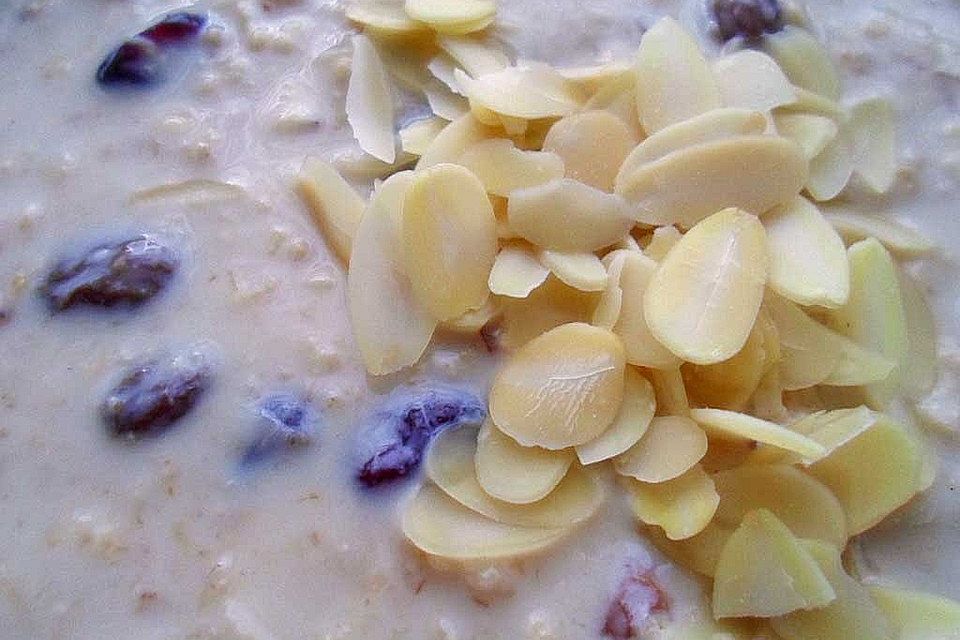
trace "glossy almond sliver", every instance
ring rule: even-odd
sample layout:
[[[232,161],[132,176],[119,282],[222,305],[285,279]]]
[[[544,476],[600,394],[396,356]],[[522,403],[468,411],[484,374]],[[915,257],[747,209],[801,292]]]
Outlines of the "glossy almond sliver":
[[[645,295],[658,268],[655,262],[643,254],[633,253],[625,256],[618,283],[622,293],[619,315],[613,330],[623,340],[627,360],[630,364],[658,369],[675,369],[680,366],[681,359],[667,348],[652,332],[644,312]]]
[[[789,203],[776,207],[765,215],[762,221],[766,232],[769,251],[768,285],[783,296],[801,305],[810,306],[838,307],[844,304],[849,296],[850,284],[849,266],[843,241],[817,207],[804,198],[798,196]]]
[[[402,0],[353,0],[347,4],[346,15],[348,19],[361,25],[375,34],[389,36],[417,36],[430,32],[425,24],[412,19],[407,14],[404,8]]]
[[[375,376],[393,373],[416,362],[425,350],[436,326],[436,321],[418,301],[405,269],[401,241],[401,215],[403,199],[413,179],[413,173],[401,172],[390,177],[376,190],[362,218],[353,244],[347,280],[349,306],[354,334],[367,371]]]
[[[648,483],[659,483],[673,479],[685,473],[701,460],[707,451],[707,438],[703,430],[691,419],[678,416],[654,417],[646,432],[635,445],[614,459],[614,467],[617,473]]]
[[[406,13],[413,19],[427,24],[439,33],[459,35],[481,30],[492,22],[496,14],[496,3],[492,0],[459,0],[453,3],[446,0],[406,0],[404,5]]]
[[[349,263],[352,244],[362,217],[366,204],[349,183],[344,180],[336,169],[327,162],[314,157],[305,162],[297,179],[297,188],[308,203],[315,219],[334,252],[345,263]]]
[[[623,200],[618,196],[606,193],[569,178],[550,181],[542,185],[512,191],[508,204],[508,219],[512,228],[524,238],[544,249],[570,253],[591,252],[613,244],[629,231],[635,223],[626,215]]]
[[[489,40],[477,38],[472,36],[446,36],[442,35],[437,38],[437,44],[468,74],[473,77],[495,72],[509,66],[510,61],[506,54],[494,43]]]
[[[648,134],[652,134],[674,123],[679,122],[721,106],[720,93],[710,68],[694,39],[672,18],[664,17],[643,34],[636,60],[636,75],[637,79],[636,96],[638,114],[643,127]]]
[[[715,514],[719,501],[712,478],[702,470],[698,464],[682,475],[669,481],[653,484],[645,483],[629,478],[624,480],[626,489],[630,495],[632,509],[636,517],[643,523],[660,527],[669,540],[683,540],[696,535],[707,527]]]
[[[422,85],[421,89],[433,114],[443,119],[451,122],[460,118],[470,111],[469,103],[465,98],[455,93],[445,84],[432,77],[430,80]]]
[[[622,453],[634,445],[646,432],[655,413],[656,401],[652,385],[633,368],[627,367],[625,372],[623,401],[619,412],[612,425],[597,438],[576,447],[577,456],[582,464],[588,465],[612,458]]]
[[[797,27],[787,26],[780,32],[766,35],[763,40],[765,51],[775,60],[792,83],[829,99],[836,100],[840,98],[840,79],[825,47],[810,33]]]
[[[893,185],[896,175],[895,138],[894,114],[892,107],[888,101],[878,98],[858,102],[850,110],[850,119],[848,125],[852,142],[854,171],[863,178],[864,182],[877,193],[886,193]]]
[[[401,518],[401,526],[405,536],[413,545],[425,553],[443,558],[462,560],[515,558],[534,554],[547,548],[561,539],[569,531],[561,528],[548,529],[512,526],[500,523],[474,512],[459,504],[431,483],[421,487],[412,500],[405,505]]]
[[[741,440],[751,440],[797,453],[807,458],[813,459],[823,454],[825,447],[811,439],[775,423],[760,419],[746,414],[724,410],[706,408],[706,409],[690,409],[690,417],[704,428],[708,434],[718,438],[729,438]]]
[[[491,127],[484,125],[476,120],[472,114],[468,113],[446,125],[436,136],[422,154],[416,166],[418,171],[440,163],[456,163],[460,157],[468,148],[481,141],[494,137],[494,131]]]
[[[926,255],[934,251],[937,245],[917,231],[881,215],[872,215],[861,213],[841,205],[834,205],[825,209],[824,214],[826,218],[846,241],[852,243],[871,237],[875,238],[890,252],[900,257],[909,258]]]
[[[594,253],[566,253],[544,250],[539,253],[539,259],[556,277],[569,286],[582,291],[603,291],[606,285],[607,273],[599,258]]]
[[[628,174],[620,173],[615,191],[624,197],[637,221],[657,226],[673,224],[689,228],[706,217],[726,207],[737,207],[758,216],[777,205],[791,200],[807,182],[807,163],[800,148],[790,141],[780,137],[749,135],[709,142],[678,150],[652,162],[644,163]]]
[[[820,411],[803,418],[791,424],[790,429],[808,437],[823,446],[823,452],[816,458],[804,458],[792,452],[776,451],[769,447],[759,447],[749,458],[750,464],[760,464],[766,462],[785,464],[795,464],[800,463],[808,466],[828,456],[834,451],[856,438],[872,427],[881,419],[881,415],[862,405],[858,407]]]
[[[403,151],[412,155],[421,156],[448,123],[444,119],[435,116],[415,121],[405,126],[399,131],[399,135]]]
[[[493,139],[479,142],[466,149],[457,162],[478,176],[488,192],[502,196],[509,196],[514,190],[536,186],[564,176],[564,164],[562,159],[555,154],[547,152],[525,151],[516,148],[510,140],[502,139]]]
[[[511,243],[505,245],[497,255],[489,276],[488,285],[491,292],[495,294],[516,298],[525,298],[545,281],[549,274],[549,269],[543,265],[532,248],[524,243]]]
[[[543,150],[553,152],[563,159],[566,176],[603,191],[612,191],[615,178],[620,167],[633,145],[633,135],[625,123],[615,115],[602,111],[587,111],[562,118],[551,126],[543,142]]]
[[[625,358],[621,341],[609,331],[583,323],[571,323],[553,329],[529,342],[508,360],[498,373],[492,385],[489,398],[490,414],[497,427],[522,445],[558,449],[582,444],[596,438],[611,425],[619,411],[623,395]]]
[[[671,416],[689,416],[690,410],[690,404],[683,380],[679,369],[651,369],[649,373],[651,381],[654,387],[657,401],[657,415]]]
[[[801,87],[794,84],[794,90],[797,97],[797,101],[777,108],[776,113],[807,113],[827,117],[839,124],[847,122],[849,114],[846,109],[835,100]]]
[[[623,292],[620,286],[620,279],[624,263],[629,250],[623,249],[608,253],[602,261],[607,274],[605,287],[601,294],[590,323],[605,329],[613,330],[621,314]]]
[[[674,247],[683,235],[673,226],[666,226],[655,229],[647,246],[643,248],[643,254],[657,262],[662,261],[673,247]]]
[[[354,50],[346,99],[346,107],[347,118],[355,136],[363,150],[378,159],[391,164],[396,156],[394,137],[394,111],[390,84],[386,70],[372,42],[365,35],[357,35],[352,38]]]
[[[781,112],[773,115],[774,122],[779,135],[790,139],[800,146],[807,161],[811,160],[822,152],[831,141],[838,135],[839,129],[836,123],[833,119],[824,116],[806,113]]]
[[[530,63],[524,66],[513,66],[472,78],[460,70],[454,72],[457,83],[471,102],[499,114],[527,119],[558,117],[571,114],[581,106],[582,98],[574,86],[548,66],[538,63]]]
[[[475,465],[478,482],[486,493],[492,497],[513,504],[528,504],[537,502],[550,494],[566,475],[574,458],[572,450],[552,451],[536,447],[522,446],[501,431],[488,420],[480,430],[477,441]]]
[[[774,60],[762,52],[746,49],[726,55],[714,61],[712,67],[720,93],[722,104],[727,107],[736,107],[764,112],[796,101],[796,94],[791,83]]]
[[[841,127],[836,137],[831,140],[817,156],[810,160],[809,169],[809,175],[805,186],[806,190],[815,201],[822,202],[832,200],[840,194],[849,182],[853,171],[854,161],[853,150],[849,134],[845,127]]]
[[[751,331],[761,304],[767,273],[767,245],[763,227],[755,216],[736,209],[726,209],[711,216],[689,230],[665,258],[650,280],[643,297],[644,317],[652,335],[678,357],[697,364],[710,364],[729,359],[743,347]]]
[[[631,137],[634,141],[642,139],[644,135],[637,110],[636,89],[636,74],[632,72],[612,78],[601,84],[589,98],[583,106],[583,111],[605,111],[618,118],[627,126],[631,133]]]

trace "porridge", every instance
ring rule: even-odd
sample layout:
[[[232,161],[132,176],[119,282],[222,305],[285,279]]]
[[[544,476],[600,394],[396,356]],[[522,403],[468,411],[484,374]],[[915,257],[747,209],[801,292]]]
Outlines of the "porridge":
[[[215,0],[187,6],[166,0],[15,0],[0,9],[0,45],[8,78],[0,106],[0,638],[209,640],[714,638],[958,638],[960,361],[956,254],[960,226],[953,212],[960,187],[960,13],[952,2],[700,0],[449,0]]]

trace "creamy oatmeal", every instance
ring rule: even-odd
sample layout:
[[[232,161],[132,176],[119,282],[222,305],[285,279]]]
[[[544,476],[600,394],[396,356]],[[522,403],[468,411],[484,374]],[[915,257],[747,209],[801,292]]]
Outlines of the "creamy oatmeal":
[[[718,25],[698,0],[522,0],[398,3],[325,0],[217,0],[189,6],[161,0],[14,0],[0,9],[0,46],[7,76],[0,117],[0,638],[289,639],[808,638],[818,622],[796,615],[843,603],[847,622],[873,610],[888,638],[957,638],[957,606],[891,588],[958,598],[960,371],[956,201],[960,186],[960,12],[951,0],[787,3],[750,2],[760,17],[724,13]],[[940,339],[930,344],[903,333],[911,357],[887,353],[897,323],[863,322],[864,308],[898,288],[908,328],[922,327],[927,297]],[[748,587],[785,568],[798,585],[759,603]],[[918,476],[904,489],[889,459]],[[400,231],[388,223],[402,201],[409,212]],[[773,617],[771,625],[731,622],[745,615]],[[757,489],[795,490],[796,504]],[[706,296],[724,312],[697,307]]]

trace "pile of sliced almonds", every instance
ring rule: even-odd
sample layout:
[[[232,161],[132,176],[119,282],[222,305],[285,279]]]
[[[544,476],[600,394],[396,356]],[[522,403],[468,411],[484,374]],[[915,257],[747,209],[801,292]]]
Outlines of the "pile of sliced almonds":
[[[436,331],[496,334],[505,357],[490,390],[487,423],[441,434],[426,462],[427,481],[404,509],[402,530],[425,553],[459,561],[527,556],[555,544],[596,513],[610,491],[599,468],[610,462],[647,537],[676,563],[713,579],[713,614],[718,618],[765,618],[782,638],[893,638],[896,628],[918,624],[912,604],[957,615],[951,605],[888,589],[867,589],[845,572],[839,557],[849,538],[874,526],[933,482],[933,461],[921,433],[883,413],[893,401],[922,398],[936,381],[936,345],[929,309],[901,262],[933,250],[927,239],[887,218],[831,203],[857,175],[856,188],[885,193],[894,183],[893,114],[882,99],[842,106],[839,80],[821,43],[797,25],[765,37],[763,50],[740,50],[709,61],[679,23],[664,17],[644,34],[634,62],[568,70],[512,60],[484,30],[495,17],[492,1],[361,0],[346,13],[359,27],[346,110],[360,146],[385,164],[383,178],[366,204],[328,163],[313,159],[305,167],[299,183],[332,247],[348,263],[349,305],[358,346],[370,375],[390,374],[417,363]],[[435,114],[394,131],[393,84],[421,92]]]

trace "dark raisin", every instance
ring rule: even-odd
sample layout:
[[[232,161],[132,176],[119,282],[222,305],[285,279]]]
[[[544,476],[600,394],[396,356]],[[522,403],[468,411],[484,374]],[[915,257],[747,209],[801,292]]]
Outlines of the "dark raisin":
[[[77,258],[63,260],[53,268],[40,291],[48,299],[50,307],[56,312],[78,305],[113,307],[119,305],[136,306],[150,299],[164,288],[177,270],[178,259],[174,251],[157,239],[146,236],[140,236],[126,241],[99,245]]]
[[[176,12],[167,15],[154,24],[138,34],[141,37],[160,45],[177,44],[189,41],[200,33],[207,23],[207,17],[201,14],[186,12]]]
[[[160,77],[160,56],[157,46],[148,40],[140,38],[133,38],[124,42],[104,58],[96,73],[96,79],[101,85],[110,86],[124,85],[129,86],[148,86],[157,82]]]
[[[604,620],[603,635],[618,640],[626,640],[643,637],[641,635],[652,623],[651,614],[666,611],[668,607],[666,596],[654,577],[654,569],[648,558],[634,558],[627,564],[627,574],[620,583],[608,609]]]
[[[191,351],[161,360],[156,360],[131,369],[111,391],[102,405],[102,415],[113,434],[134,437],[156,435],[165,431],[191,410],[209,386],[212,376],[212,368],[206,356],[200,351]]]
[[[358,481],[371,487],[405,477],[419,466],[426,448],[434,435],[443,429],[466,424],[478,424],[486,418],[485,403],[474,395],[459,389],[447,387],[420,388],[416,387],[401,387],[393,392],[381,408],[374,414],[371,427],[362,434],[360,457],[361,463],[357,472]]]
[[[285,394],[276,394],[265,397],[258,405],[257,412],[260,419],[254,440],[245,450],[241,460],[241,466],[252,466],[278,453],[307,446],[311,443],[316,420],[314,413],[308,404],[296,396]]]
[[[725,42],[737,36],[752,40],[758,39],[766,33],[773,33],[779,31],[783,28],[782,12],[778,0],[713,0],[713,12],[721,39]]]

